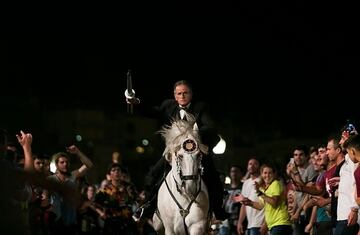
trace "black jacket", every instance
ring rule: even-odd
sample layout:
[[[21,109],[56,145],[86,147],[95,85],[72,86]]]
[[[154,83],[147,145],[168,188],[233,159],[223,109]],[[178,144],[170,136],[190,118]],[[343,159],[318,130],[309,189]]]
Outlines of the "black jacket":
[[[191,102],[190,106],[186,111],[194,116],[198,127],[202,143],[208,146],[210,151],[216,145],[219,140],[216,125],[211,117],[208,105],[202,102]],[[156,107],[155,110],[162,125],[167,124],[165,125],[170,125],[172,120],[180,119],[180,108],[177,102],[173,99],[168,99],[163,101],[160,107]]]

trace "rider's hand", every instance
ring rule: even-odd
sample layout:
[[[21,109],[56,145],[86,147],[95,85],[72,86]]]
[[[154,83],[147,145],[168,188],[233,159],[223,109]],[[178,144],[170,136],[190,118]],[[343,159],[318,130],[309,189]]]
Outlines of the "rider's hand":
[[[126,98],[126,99],[127,104],[135,104],[135,105],[140,103],[140,99],[135,97],[131,98]]]

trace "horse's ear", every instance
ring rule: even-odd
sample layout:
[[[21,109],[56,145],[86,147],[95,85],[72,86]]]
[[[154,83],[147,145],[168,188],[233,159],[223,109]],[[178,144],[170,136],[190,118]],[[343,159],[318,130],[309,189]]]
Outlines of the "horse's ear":
[[[196,122],[194,122],[193,127],[193,131],[199,131],[199,129]]]

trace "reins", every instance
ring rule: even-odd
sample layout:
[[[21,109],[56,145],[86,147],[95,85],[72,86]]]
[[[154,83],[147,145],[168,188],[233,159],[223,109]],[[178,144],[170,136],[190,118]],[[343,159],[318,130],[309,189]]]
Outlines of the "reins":
[[[183,208],[175,197],[170,188],[168,184],[166,179],[165,178],[165,183],[169,193],[174,201],[177,205],[179,209],[179,212],[183,219],[183,224],[185,229],[186,235],[190,234],[189,233],[186,224],[185,219],[186,217],[189,213],[189,211],[192,205],[195,201],[201,190],[201,178],[199,182],[199,187],[196,193],[192,199],[191,200],[186,209]],[[174,180],[177,187],[178,192],[179,191],[177,182],[176,182],[174,178]]]

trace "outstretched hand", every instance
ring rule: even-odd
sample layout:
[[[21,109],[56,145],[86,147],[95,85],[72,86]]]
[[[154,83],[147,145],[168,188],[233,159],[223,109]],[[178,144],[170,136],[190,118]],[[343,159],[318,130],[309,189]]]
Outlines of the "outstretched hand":
[[[252,203],[252,202],[249,198],[245,197],[241,194],[238,194],[236,195],[232,198],[233,202],[239,202],[245,205],[251,205]]]
[[[235,194],[237,195],[233,196],[232,201],[235,202],[241,202],[246,198],[241,194]]]
[[[126,100],[127,104],[135,104],[136,105],[140,103],[140,99],[135,97],[129,98],[126,97]]]

